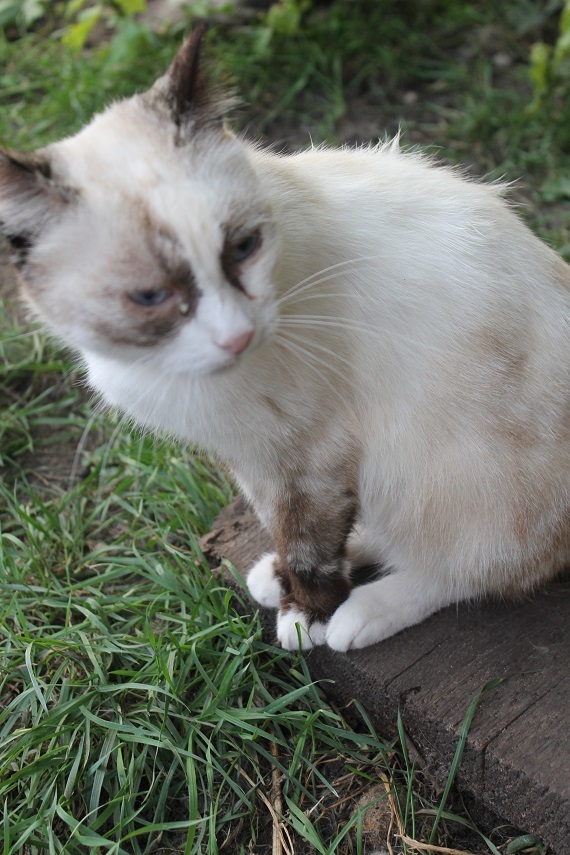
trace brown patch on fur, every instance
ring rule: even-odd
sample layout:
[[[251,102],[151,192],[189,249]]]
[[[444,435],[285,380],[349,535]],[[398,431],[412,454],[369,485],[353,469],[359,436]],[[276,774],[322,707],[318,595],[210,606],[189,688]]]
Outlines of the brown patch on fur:
[[[515,454],[525,451],[535,445],[539,438],[535,427],[530,424],[522,424],[514,425],[504,420],[500,420],[497,424],[497,432],[506,439],[510,447]]]
[[[532,517],[528,503],[525,499],[524,501],[519,502],[515,510],[514,519],[514,529],[517,540],[522,544],[526,544],[531,533]]]
[[[533,530],[533,523],[536,515],[532,511],[533,505],[532,500],[525,500],[518,505],[514,517],[514,531],[522,546],[528,546],[528,559],[521,562],[516,572],[512,566],[503,568],[498,566],[489,579],[500,581],[495,590],[503,596],[516,599],[540,587],[570,566],[570,508],[565,509],[548,534],[543,535],[543,543],[539,546],[533,545],[532,540],[538,535]]]
[[[220,259],[223,272],[226,279],[229,284],[240,292],[246,293],[239,276],[240,268],[233,258],[232,255],[233,246],[230,241],[226,238]]]
[[[39,175],[48,180],[52,180],[52,168],[50,160],[46,155],[36,152],[24,153],[15,151],[4,147],[0,147],[0,178],[27,180],[26,175],[35,178]]]
[[[495,404],[489,424],[493,425],[493,434],[505,442],[515,457],[533,447],[540,439],[536,426],[529,420],[521,419],[516,409],[519,393],[526,381],[528,373],[533,368],[529,363],[529,350],[523,333],[518,336],[491,326],[484,326],[473,332],[472,341],[476,348],[475,360],[477,365],[481,365],[484,371],[493,372],[486,375],[489,383],[495,388],[494,397]],[[528,330],[526,334],[530,336],[532,331]]]
[[[242,266],[255,256],[262,243],[260,230],[256,229],[253,233],[241,237],[230,232],[226,234],[220,259],[223,272],[226,279],[230,285],[249,297],[241,281],[240,277]],[[256,238],[258,242],[252,253],[241,261],[236,258],[236,250],[239,246],[240,242],[249,237]]]
[[[124,293],[123,298],[124,317],[119,321],[104,321],[94,324],[94,328],[109,341],[115,344],[127,344],[145,347],[153,346],[173,334],[184,320],[177,305],[168,306],[168,312],[164,312],[164,306],[159,306],[146,308],[135,305],[130,299],[128,295]]]
[[[350,577],[346,567],[346,543],[355,521],[358,510],[358,502],[353,475],[354,467],[346,460],[311,494],[297,486],[298,479],[294,481],[278,506],[275,521],[275,531],[279,560],[276,570],[285,592],[281,605],[284,611],[297,606],[307,617],[308,621],[328,619],[334,610],[348,597],[351,587]]]
[[[96,324],[95,329],[113,343],[150,347],[176,333],[182,323],[194,317],[201,292],[197,285],[191,265],[184,257],[176,234],[167,226],[153,221],[145,210],[139,216],[144,237],[144,247],[150,251],[144,258],[126,251],[114,270],[112,278],[125,283],[120,293],[121,311]],[[158,293],[165,290],[168,298],[156,305],[145,305],[137,300],[137,295]],[[116,289],[108,288],[106,294],[112,303],[117,299]]]
[[[336,609],[346,600],[350,593],[351,585],[350,579],[339,573],[314,578],[310,581],[302,580],[293,573],[289,573],[288,582],[291,591],[283,597],[280,606],[282,611],[286,612],[293,608],[299,609],[307,617],[308,627],[316,620],[327,621]]]
[[[279,580],[284,597],[291,595],[292,589],[290,578],[290,571],[286,564],[279,560],[274,561],[274,571],[276,576]]]
[[[285,418],[287,414],[283,410],[277,402],[271,396],[267,395],[263,395],[262,400],[275,415],[280,418]]]
[[[547,555],[551,560],[554,575],[558,570],[570,565],[570,508],[566,508],[554,529],[549,551]]]
[[[528,354],[524,347],[524,343],[493,326],[482,326],[473,333],[473,342],[478,350],[482,355],[484,363],[492,359],[495,368],[498,368],[502,380],[512,386],[520,384],[524,377],[528,360]]]
[[[98,332],[114,344],[127,344],[145,347],[150,347],[160,343],[164,339],[176,333],[181,325],[194,316],[201,293],[190,278],[186,276],[173,281],[166,279],[157,291],[164,287],[172,292],[168,299],[162,304],[151,306],[136,305],[128,292],[121,292],[122,313],[120,318],[113,317],[93,325]],[[139,290],[146,291],[143,285]]]
[[[201,23],[194,27],[191,33],[177,53],[168,71],[169,85],[166,96],[172,108],[175,119],[178,123],[191,111],[198,109],[208,102],[206,89],[200,66],[200,56],[203,39],[206,31],[205,25]]]
[[[355,522],[357,510],[357,500],[354,492],[339,485],[338,495],[333,496],[327,495],[321,507],[317,498],[293,487],[278,507],[276,518],[276,540],[279,553],[287,562],[292,572],[304,579],[311,579],[315,574],[319,576],[319,568],[339,562],[344,556],[346,541]]]

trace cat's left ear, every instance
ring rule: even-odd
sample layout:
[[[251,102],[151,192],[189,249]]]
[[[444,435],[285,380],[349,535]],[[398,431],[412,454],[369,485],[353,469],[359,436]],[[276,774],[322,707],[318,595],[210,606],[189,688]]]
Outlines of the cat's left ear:
[[[54,218],[70,200],[70,192],[59,185],[53,178],[51,161],[48,155],[41,152],[26,154],[0,148],[0,230],[7,240],[11,251],[12,261],[21,269],[24,265],[30,250],[41,234],[48,222]]]
[[[193,129],[197,127],[221,125],[224,117],[233,99],[221,94],[204,76],[201,61],[201,54],[206,28],[204,24],[197,24],[179,50],[166,73],[160,77],[146,95],[150,102],[156,106],[157,99],[166,105],[176,126],[181,129],[186,128]]]

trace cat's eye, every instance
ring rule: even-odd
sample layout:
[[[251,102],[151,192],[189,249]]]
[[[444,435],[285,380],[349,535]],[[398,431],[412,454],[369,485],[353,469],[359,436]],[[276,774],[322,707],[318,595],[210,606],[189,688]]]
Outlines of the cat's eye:
[[[237,263],[240,263],[246,260],[254,254],[261,244],[261,234],[259,230],[256,231],[245,237],[233,245],[232,250],[232,260]]]
[[[163,288],[157,290],[149,289],[133,291],[129,293],[130,299],[136,304],[145,308],[152,308],[161,305],[168,300],[172,292],[167,288]]]

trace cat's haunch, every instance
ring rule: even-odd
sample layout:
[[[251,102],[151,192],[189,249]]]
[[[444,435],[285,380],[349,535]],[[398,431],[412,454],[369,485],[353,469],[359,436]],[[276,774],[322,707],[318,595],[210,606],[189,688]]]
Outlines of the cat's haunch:
[[[527,229],[508,206],[499,187],[476,183],[394,143],[349,150],[317,148],[284,157],[232,136],[223,123],[229,102],[210,86],[200,70],[201,30],[195,31],[150,91],[112,105],[79,133],[28,155],[0,149],[0,224],[12,250],[27,301],[52,332],[82,355],[92,389],[141,425],[197,445],[225,461],[275,539],[276,553],[259,559],[248,579],[257,601],[279,609],[277,633],[285,648],[323,644],[342,651],[382,640],[455,601],[489,594],[516,595],[533,589],[559,572],[570,559],[570,268]],[[351,584],[356,568],[379,565],[384,573],[361,587]]]

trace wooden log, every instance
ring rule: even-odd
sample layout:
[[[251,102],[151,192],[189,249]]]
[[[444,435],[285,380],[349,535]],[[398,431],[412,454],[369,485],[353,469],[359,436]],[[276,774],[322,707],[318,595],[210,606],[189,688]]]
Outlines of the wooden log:
[[[468,706],[481,687],[493,678],[502,678],[502,683],[484,694],[472,724],[457,783],[480,807],[541,838],[559,855],[570,853],[570,578],[566,575],[540,594],[517,603],[469,603],[445,609],[419,625],[371,647],[341,655],[323,646],[306,654],[311,675],[316,679],[328,678],[327,691],[336,703],[344,704],[356,697],[365,705],[383,736],[395,735],[398,709],[415,748],[432,774],[442,782],[446,780]],[[271,549],[271,540],[241,498],[225,509],[201,544],[212,563],[226,557],[243,576],[260,554]],[[267,640],[275,642],[275,613],[261,609]]]

